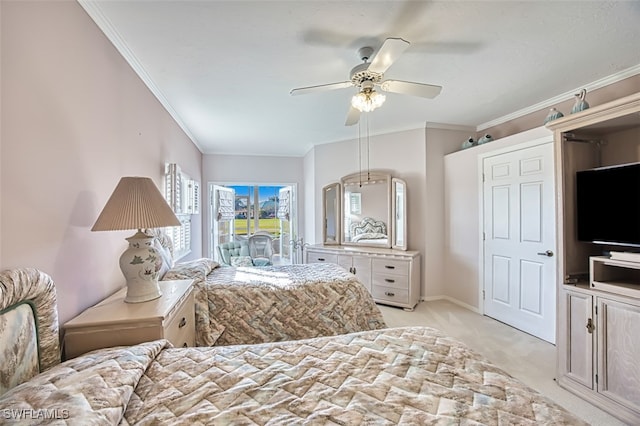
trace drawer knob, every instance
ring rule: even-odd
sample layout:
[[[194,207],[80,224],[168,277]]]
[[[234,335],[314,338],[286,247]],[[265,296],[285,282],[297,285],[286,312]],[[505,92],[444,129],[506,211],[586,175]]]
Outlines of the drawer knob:
[[[385,295],[388,296],[392,297],[395,296],[395,293],[391,292],[387,292],[389,291],[385,292]]]
[[[591,318],[588,318],[587,324],[586,327],[589,334],[592,334],[595,327]]]
[[[184,328],[182,327],[186,326],[187,322],[185,317],[182,317],[178,326],[180,328]]]
[[[385,281],[385,282],[390,283],[394,283],[395,281],[394,279],[390,279],[386,278]]]
[[[395,266],[389,265],[385,265],[385,268],[390,269],[395,269]]]
[[[318,261],[322,261],[321,262],[325,261],[325,258],[318,258]]]

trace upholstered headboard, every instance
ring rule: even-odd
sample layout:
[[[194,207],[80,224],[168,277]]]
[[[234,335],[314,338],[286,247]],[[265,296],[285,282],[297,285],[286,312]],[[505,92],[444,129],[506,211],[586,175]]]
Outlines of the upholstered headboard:
[[[50,276],[36,269],[30,268],[21,268],[0,272],[0,396],[12,388],[60,362],[59,331],[55,286]]]
[[[362,234],[376,233],[381,234],[387,234],[386,226],[383,221],[378,221],[372,218],[368,217],[364,217],[360,222],[355,222],[350,225],[351,236],[356,236]]]

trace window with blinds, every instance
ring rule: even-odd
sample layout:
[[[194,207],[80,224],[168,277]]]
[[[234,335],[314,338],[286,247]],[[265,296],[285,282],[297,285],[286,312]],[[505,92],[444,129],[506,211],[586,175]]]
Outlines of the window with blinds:
[[[177,216],[181,223],[181,225],[167,228],[167,233],[172,241],[174,252],[174,259],[177,260],[187,255],[191,252],[191,215],[178,214]]]
[[[200,210],[200,182],[191,179],[188,175],[183,173],[178,165],[174,163],[167,163],[165,166],[165,198],[182,224],[179,226],[167,228],[167,233],[170,237],[172,241],[174,249],[174,258],[177,260],[185,256],[191,252],[191,219],[193,214],[199,214]]]

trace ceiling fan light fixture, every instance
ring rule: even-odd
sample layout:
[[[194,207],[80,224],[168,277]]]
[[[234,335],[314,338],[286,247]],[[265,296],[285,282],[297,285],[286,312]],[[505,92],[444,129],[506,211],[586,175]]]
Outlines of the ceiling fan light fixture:
[[[351,104],[352,106],[361,112],[370,112],[381,106],[385,101],[386,97],[372,89],[365,89],[360,92],[352,97]]]

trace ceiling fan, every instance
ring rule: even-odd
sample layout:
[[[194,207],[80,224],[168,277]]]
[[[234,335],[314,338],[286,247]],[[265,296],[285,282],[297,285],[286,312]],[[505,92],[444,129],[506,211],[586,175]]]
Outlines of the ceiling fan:
[[[358,54],[363,63],[356,66],[351,70],[349,81],[292,89],[290,95],[298,95],[346,88],[354,86],[361,90],[352,99],[345,125],[350,126],[358,123],[361,112],[368,112],[380,106],[384,101],[385,97],[374,90],[376,86],[385,92],[411,95],[431,99],[438,95],[443,87],[439,86],[398,80],[383,80],[384,74],[409,46],[409,42],[400,38],[387,38],[373,58],[374,49],[370,47],[363,47],[358,50]]]

